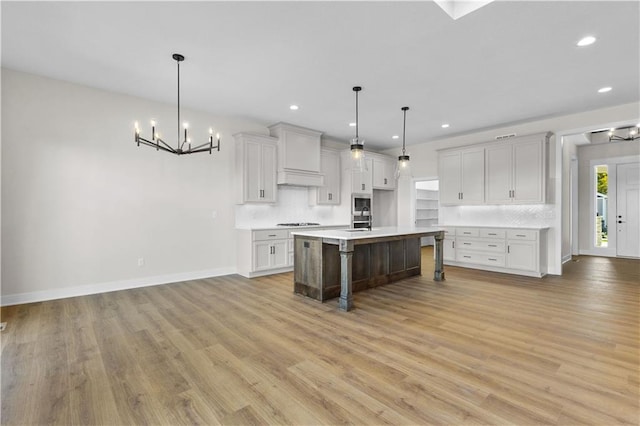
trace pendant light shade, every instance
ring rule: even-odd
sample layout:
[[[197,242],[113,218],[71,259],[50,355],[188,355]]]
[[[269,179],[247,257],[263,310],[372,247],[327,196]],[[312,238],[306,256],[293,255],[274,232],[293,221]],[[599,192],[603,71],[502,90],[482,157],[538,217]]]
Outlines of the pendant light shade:
[[[358,94],[363,88],[359,86],[354,86],[353,90],[355,93],[355,114],[356,118],[355,123],[355,138],[352,139],[350,145],[352,164],[352,169],[360,171],[364,171],[367,169],[365,160],[364,155],[364,139],[359,138],[358,105]]]
[[[410,162],[410,157],[406,153],[405,143],[406,125],[406,113],[409,108],[405,106],[400,109],[403,111],[403,131],[402,142],[403,140],[402,149],[402,155],[398,156],[398,162],[396,170],[396,178],[405,177],[411,177]]]

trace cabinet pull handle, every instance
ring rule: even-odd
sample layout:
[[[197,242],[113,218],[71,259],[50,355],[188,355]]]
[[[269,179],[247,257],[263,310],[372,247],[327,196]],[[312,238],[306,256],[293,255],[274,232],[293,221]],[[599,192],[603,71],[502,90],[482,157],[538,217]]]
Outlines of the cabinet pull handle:
[[[365,184],[364,183],[362,184],[361,185],[362,190],[365,190]]]
[[[495,245],[489,244],[488,247],[497,247],[497,245]]]
[[[452,244],[452,248],[456,249],[455,248],[455,241],[453,241]]]
[[[470,259],[472,257],[470,256],[464,256],[462,257]]]
[[[387,182],[387,178],[384,178],[384,183],[386,186]]]
[[[332,200],[332,193],[329,193],[328,195],[328,199],[331,200]]]
[[[488,233],[488,235],[495,236],[498,234],[492,233]]]
[[[274,234],[268,234],[269,237],[275,237],[278,235]]]
[[[471,243],[464,242],[463,245],[471,245]]]
[[[492,258],[488,258],[489,261],[497,261],[497,259]]]
[[[507,253],[510,253],[510,246],[507,246]]]
[[[516,234],[517,237],[527,237],[524,235],[520,234]]]
[[[463,234],[467,235],[471,234],[471,232],[463,232]]]

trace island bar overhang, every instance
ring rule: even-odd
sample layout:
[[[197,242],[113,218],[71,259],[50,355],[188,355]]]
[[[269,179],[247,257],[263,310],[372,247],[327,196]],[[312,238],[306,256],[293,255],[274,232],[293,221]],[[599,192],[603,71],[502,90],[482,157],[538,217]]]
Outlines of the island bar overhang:
[[[371,230],[326,230],[294,232],[294,292],[318,300],[323,301],[340,296],[339,308],[346,311],[353,309],[353,291],[358,291],[397,281],[412,276],[421,274],[421,254],[420,237],[433,236],[435,241],[435,256],[434,281],[444,280],[443,259],[443,248],[444,230],[439,228],[395,227],[384,227]]]

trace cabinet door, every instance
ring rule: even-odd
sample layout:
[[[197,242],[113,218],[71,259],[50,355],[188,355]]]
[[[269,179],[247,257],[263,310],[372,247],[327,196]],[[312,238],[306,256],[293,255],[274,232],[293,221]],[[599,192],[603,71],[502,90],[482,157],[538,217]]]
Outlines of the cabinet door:
[[[462,172],[461,174],[461,157],[460,152],[453,152],[451,153],[445,153],[440,155],[438,168],[440,204],[447,205],[456,205],[461,203],[460,194]]]
[[[253,142],[246,142],[245,147],[245,161],[244,166],[246,169],[245,194],[245,200],[251,202],[256,202],[263,201],[262,193],[262,144]]]
[[[462,151],[461,157],[462,185],[461,183],[462,204],[480,204],[484,202],[484,148]]]
[[[271,251],[272,241],[259,241],[253,243],[253,270],[256,271],[265,269],[269,269],[271,266]]]
[[[537,271],[538,256],[537,255],[537,242],[529,241],[518,241],[508,240],[507,261],[507,267],[515,269],[531,271]]]
[[[443,259],[446,260],[455,261],[456,259],[455,243],[455,239],[448,239],[446,237],[443,241]]]
[[[324,175],[325,186],[318,188],[317,195],[317,204],[340,205],[340,159],[338,153],[323,150],[321,156],[321,171]]]
[[[277,189],[276,178],[276,146],[272,145],[266,145],[262,145],[262,151],[261,168],[260,166],[262,181],[262,196],[259,201],[268,202],[275,202],[276,200]]]
[[[513,144],[513,188],[512,198],[514,203],[544,203],[544,189],[543,184],[544,180],[543,145],[542,141],[533,141],[535,142]]]
[[[373,168],[372,183],[374,189],[394,189],[396,185],[395,178],[395,164],[390,160],[383,158],[374,158],[372,161]]]
[[[486,203],[500,204],[511,203],[512,185],[512,171],[513,167],[512,156],[512,149],[511,145],[501,145],[495,146],[487,147],[485,151],[486,161]]]
[[[275,268],[288,266],[289,255],[288,246],[288,240],[280,240],[271,242],[272,252],[272,258],[271,267]]]
[[[352,193],[361,194],[372,194],[372,183],[373,177],[372,168],[372,161],[369,159],[364,159],[367,166],[365,171],[351,170],[352,180]]]

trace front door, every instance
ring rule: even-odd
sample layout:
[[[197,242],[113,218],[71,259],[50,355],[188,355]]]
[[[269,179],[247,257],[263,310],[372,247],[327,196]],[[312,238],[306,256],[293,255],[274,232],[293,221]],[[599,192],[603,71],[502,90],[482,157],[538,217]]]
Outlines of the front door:
[[[617,256],[626,257],[640,257],[640,163],[617,164],[617,200],[616,213],[617,237],[616,252]]]

